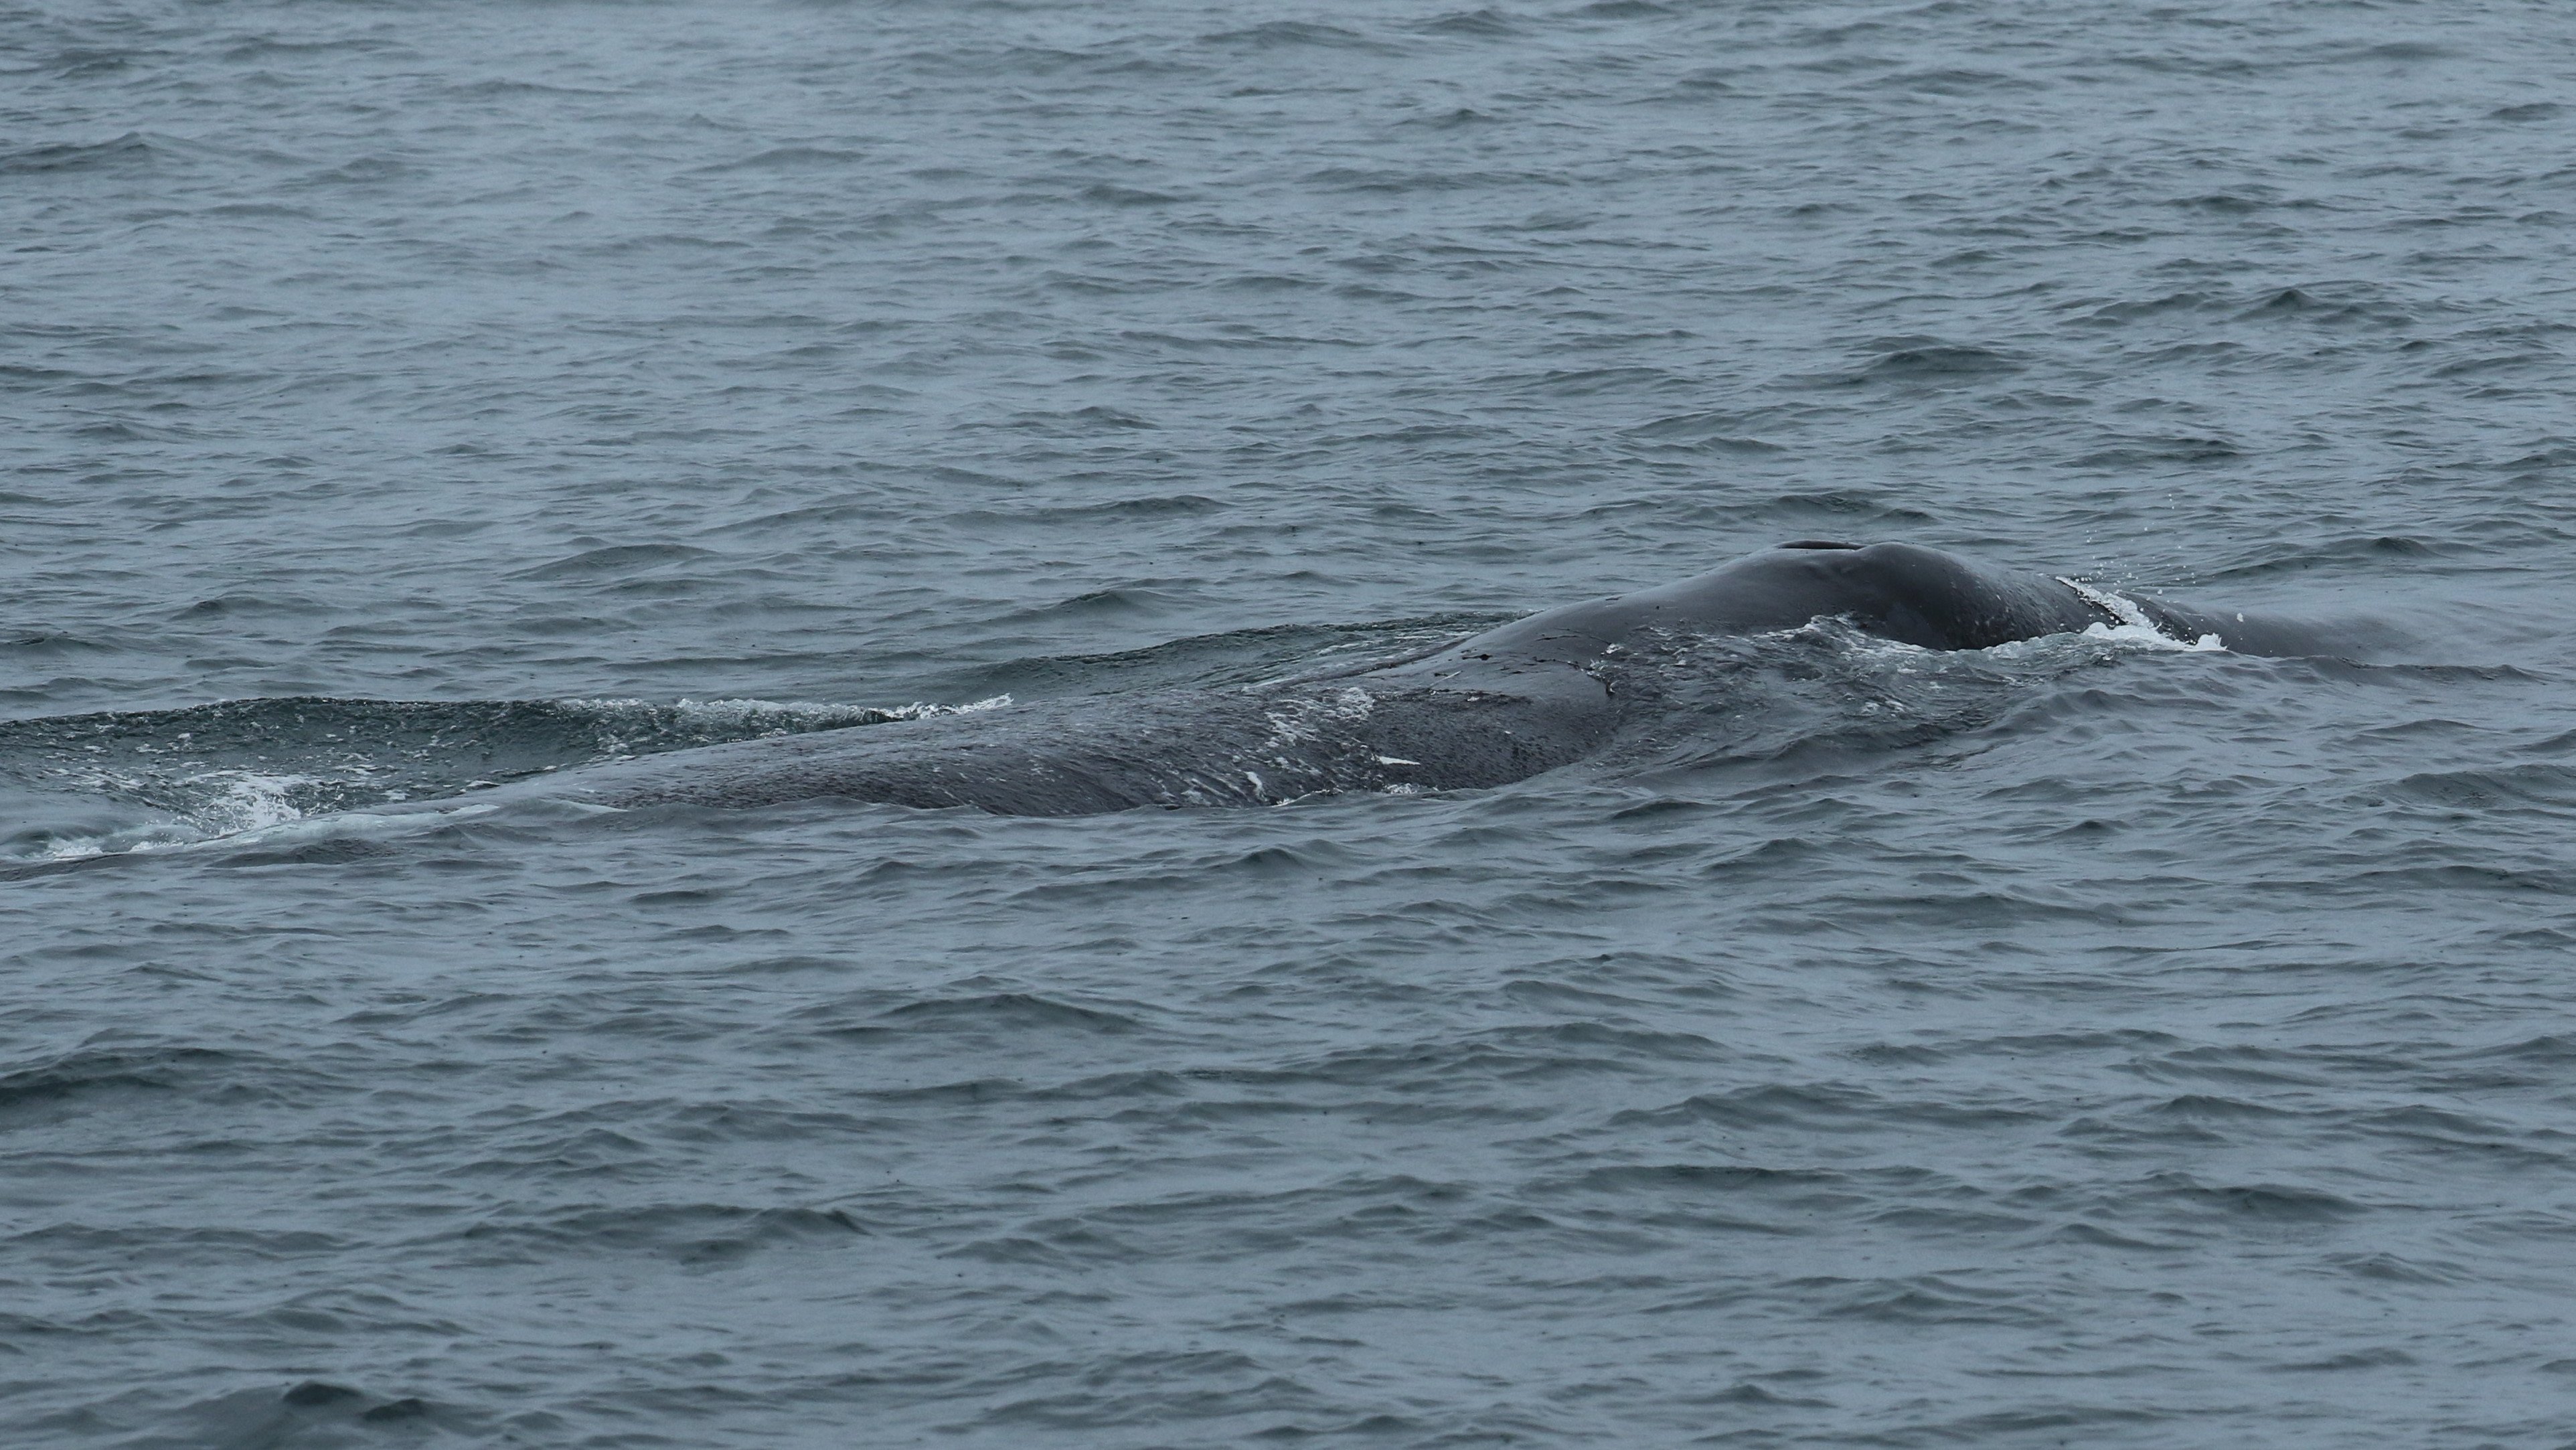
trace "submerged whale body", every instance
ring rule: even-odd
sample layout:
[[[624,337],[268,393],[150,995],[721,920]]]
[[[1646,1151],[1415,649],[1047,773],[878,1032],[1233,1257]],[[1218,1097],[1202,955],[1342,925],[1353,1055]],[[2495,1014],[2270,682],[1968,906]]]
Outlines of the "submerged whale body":
[[[1438,790],[1495,786],[1590,756],[1611,739],[1623,711],[1608,661],[1652,635],[1758,635],[1835,617],[1864,634],[1934,650],[1968,650],[2098,626],[2143,625],[2186,643],[2215,635],[2228,649],[2257,654],[2315,653],[2318,639],[2294,626],[2205,613],[2160,600],[2126,600],[2045,575],[1992,569],[1926,547],[1800,541],[1760,552],[1678,583],[1545,611],[1405,662],[1285,685],[1074,701],[735,742],[605,765],[502,790],[621,807],[673,804],[751,807],[826,797],[920,807],[972,806],[1003,815],[1078,815],[1152,806],[1272,804],[1354,790]]]

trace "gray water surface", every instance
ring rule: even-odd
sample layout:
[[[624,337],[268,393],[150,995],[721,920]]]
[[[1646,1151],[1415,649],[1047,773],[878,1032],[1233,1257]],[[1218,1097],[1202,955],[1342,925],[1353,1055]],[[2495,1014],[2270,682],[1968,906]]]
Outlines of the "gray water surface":
[[[2576,1443],[2576,607],[2566,586],[2576,505],[2576,27],[2542,3],[1199,5],[35,3],[0,17],[0,1436],[61,1447],[1073,1445],[2560,1446]],[[2128,591],[2352,622],[2383,641],[2362,660],[2275,660],[2074,636],[1943,657],[1825,632],[1670,666],[1657,722],[1590,762],[1496,790],[1044,821],[820,802],[770,810],[473,808],[480,785],[687,745],[1076,696],[1231,686],[1401,654],[1561,600],[1660,583],[1787,538],[1916,541]]]

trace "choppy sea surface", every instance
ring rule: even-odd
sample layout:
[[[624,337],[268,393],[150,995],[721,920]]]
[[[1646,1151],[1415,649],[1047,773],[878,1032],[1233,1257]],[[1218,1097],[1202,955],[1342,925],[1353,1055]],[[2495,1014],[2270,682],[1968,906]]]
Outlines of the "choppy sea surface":
[[[30,1447],[1073,1445],[2558,1446],[2576,1442],[2576,293],[2576,27],[2545,3],[1821,4],[193,4],[0,6],[0,1439]],[[1950,657],[1820,635],[1704,676],[1676,664],[1655,738],[1503,789],[1043,821],[860,805],[369,813],[624,755],[986,705],[1245,683],[1404,651],[1563,600],[1665,582],[1784,538],[1906,540],[2210,606],[2371,621],[2399,642],[2371,660],[2280,660],[2063,638]]]

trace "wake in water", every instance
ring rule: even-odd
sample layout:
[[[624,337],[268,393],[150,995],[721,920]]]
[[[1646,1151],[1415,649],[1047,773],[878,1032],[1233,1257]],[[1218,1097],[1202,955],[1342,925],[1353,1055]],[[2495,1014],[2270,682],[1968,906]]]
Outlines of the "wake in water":
[[[1002,696],[966,704],[877,707],[735,699],[654,704],[632,699],[524,701],[412,702],[305,697],[238,700],[169,711],[121,712],[0,722],[0,791],[19,825],[0,844],[0,856],[39,861],[182,846],[332,814],[413,801],[457,797],[515,780],[684,748],[997,708],[1010,702]]]

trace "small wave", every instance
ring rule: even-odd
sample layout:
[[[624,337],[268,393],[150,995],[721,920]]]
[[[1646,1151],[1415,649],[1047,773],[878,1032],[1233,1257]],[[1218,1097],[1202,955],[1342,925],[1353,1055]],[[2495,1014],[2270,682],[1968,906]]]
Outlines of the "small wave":
[[[980,508],[966,510],[949,517],[952,524],[1045,527],[1060,527],[1066,523],[1105,520],[1119,521],[1198,517],[1221,510],[1224,506],[1214,499],[1195,493],[1130,497],[1076,505],[1042,506],[1008,510]]]
[[[147,164],[157,152],[151,141],[140,132],[129,132],[110,140],[91,144],[60,143],[35,146],[0,156],[0,174],[77,170],[124,164]]]
[[[1662,417],[1627,429],[1627,436],[1661,448],[1760,455],[1784,452],[1783,446],[1751,435],[1739,415],[1717,411],[1703,411]]]
[[[1243,29],[1202,36],[1202,44],[1263,51],[1276,49],[1310,47],[1395,53],[1395,47],[1357,32],[1326,23],[1290,20],[1269,22]]]
[[[1431,21],[1418,23],[1411,28],[1425,33],[1485,39],[1504,39],[1521,37],[1527,33],[1524,26],[1511,17],[1489,7],[1470,11],[1453,13]]]
[[[408,1441],[422,1434],[473,1433],[487,1428],[486,1416],[409,1395],[390,1397],[319,1380],[305,1380],[281,1391],[270,1388],[235,1391],[188,1406],[173,1417],[171,1437],[156,1436],[133,1443],[155,1445],[273,1445],[291,1443],[349,1444],[352,1433],[364,1437],[361,1443],[375,1443],[384,1434]]]
[[[879,1014],[881,1020],[896,1021],[908,1026],[979,1031],[1020,1028],[1044,1031],[1068,1031],[1115,1035],[1132,1031],[1140,1025],[1132,1016],[1026,993],[1004,992],[966,997],[925,999],[895,1007]]]
[[[601,547],[560,559],[522,571],[512,577],[526,580],[543,581],[603,574],[616,574],[712,556],[709,551],[688,546],[667,544],[646,544]]]
[[[2235,580],[2304,572],[2324,568],[2342,572],[2365,571],[2400,561],[2419,568],[2426,561],[2474,553],[2446,540],[2431,540],[2404,535],[2352,535],[2336,539],[2276,545],[2257,558],[2210,571],[2206,577],[2213,580]]]
[[[236,1055],[219,1050],[179,1046],[116,1048],[83,1048],[35,1065],[0,1073],[0,1112],[56,1104],[102,1092],[172,1089],[187,1070],[232,1063]]]
[[[702,173],[793,170],[842,167],[871,160],[867,151],[806,145],[792,145],[767,149],[746,157],[696,168]]]
[[[2020,372],[2024,365],[1988,348],[1929,342],[1916,345],[1894,347],[1880,354],[1857,372],[1846,376],[1844,382],[1929,382],[1947,379],[1970,379]]]

